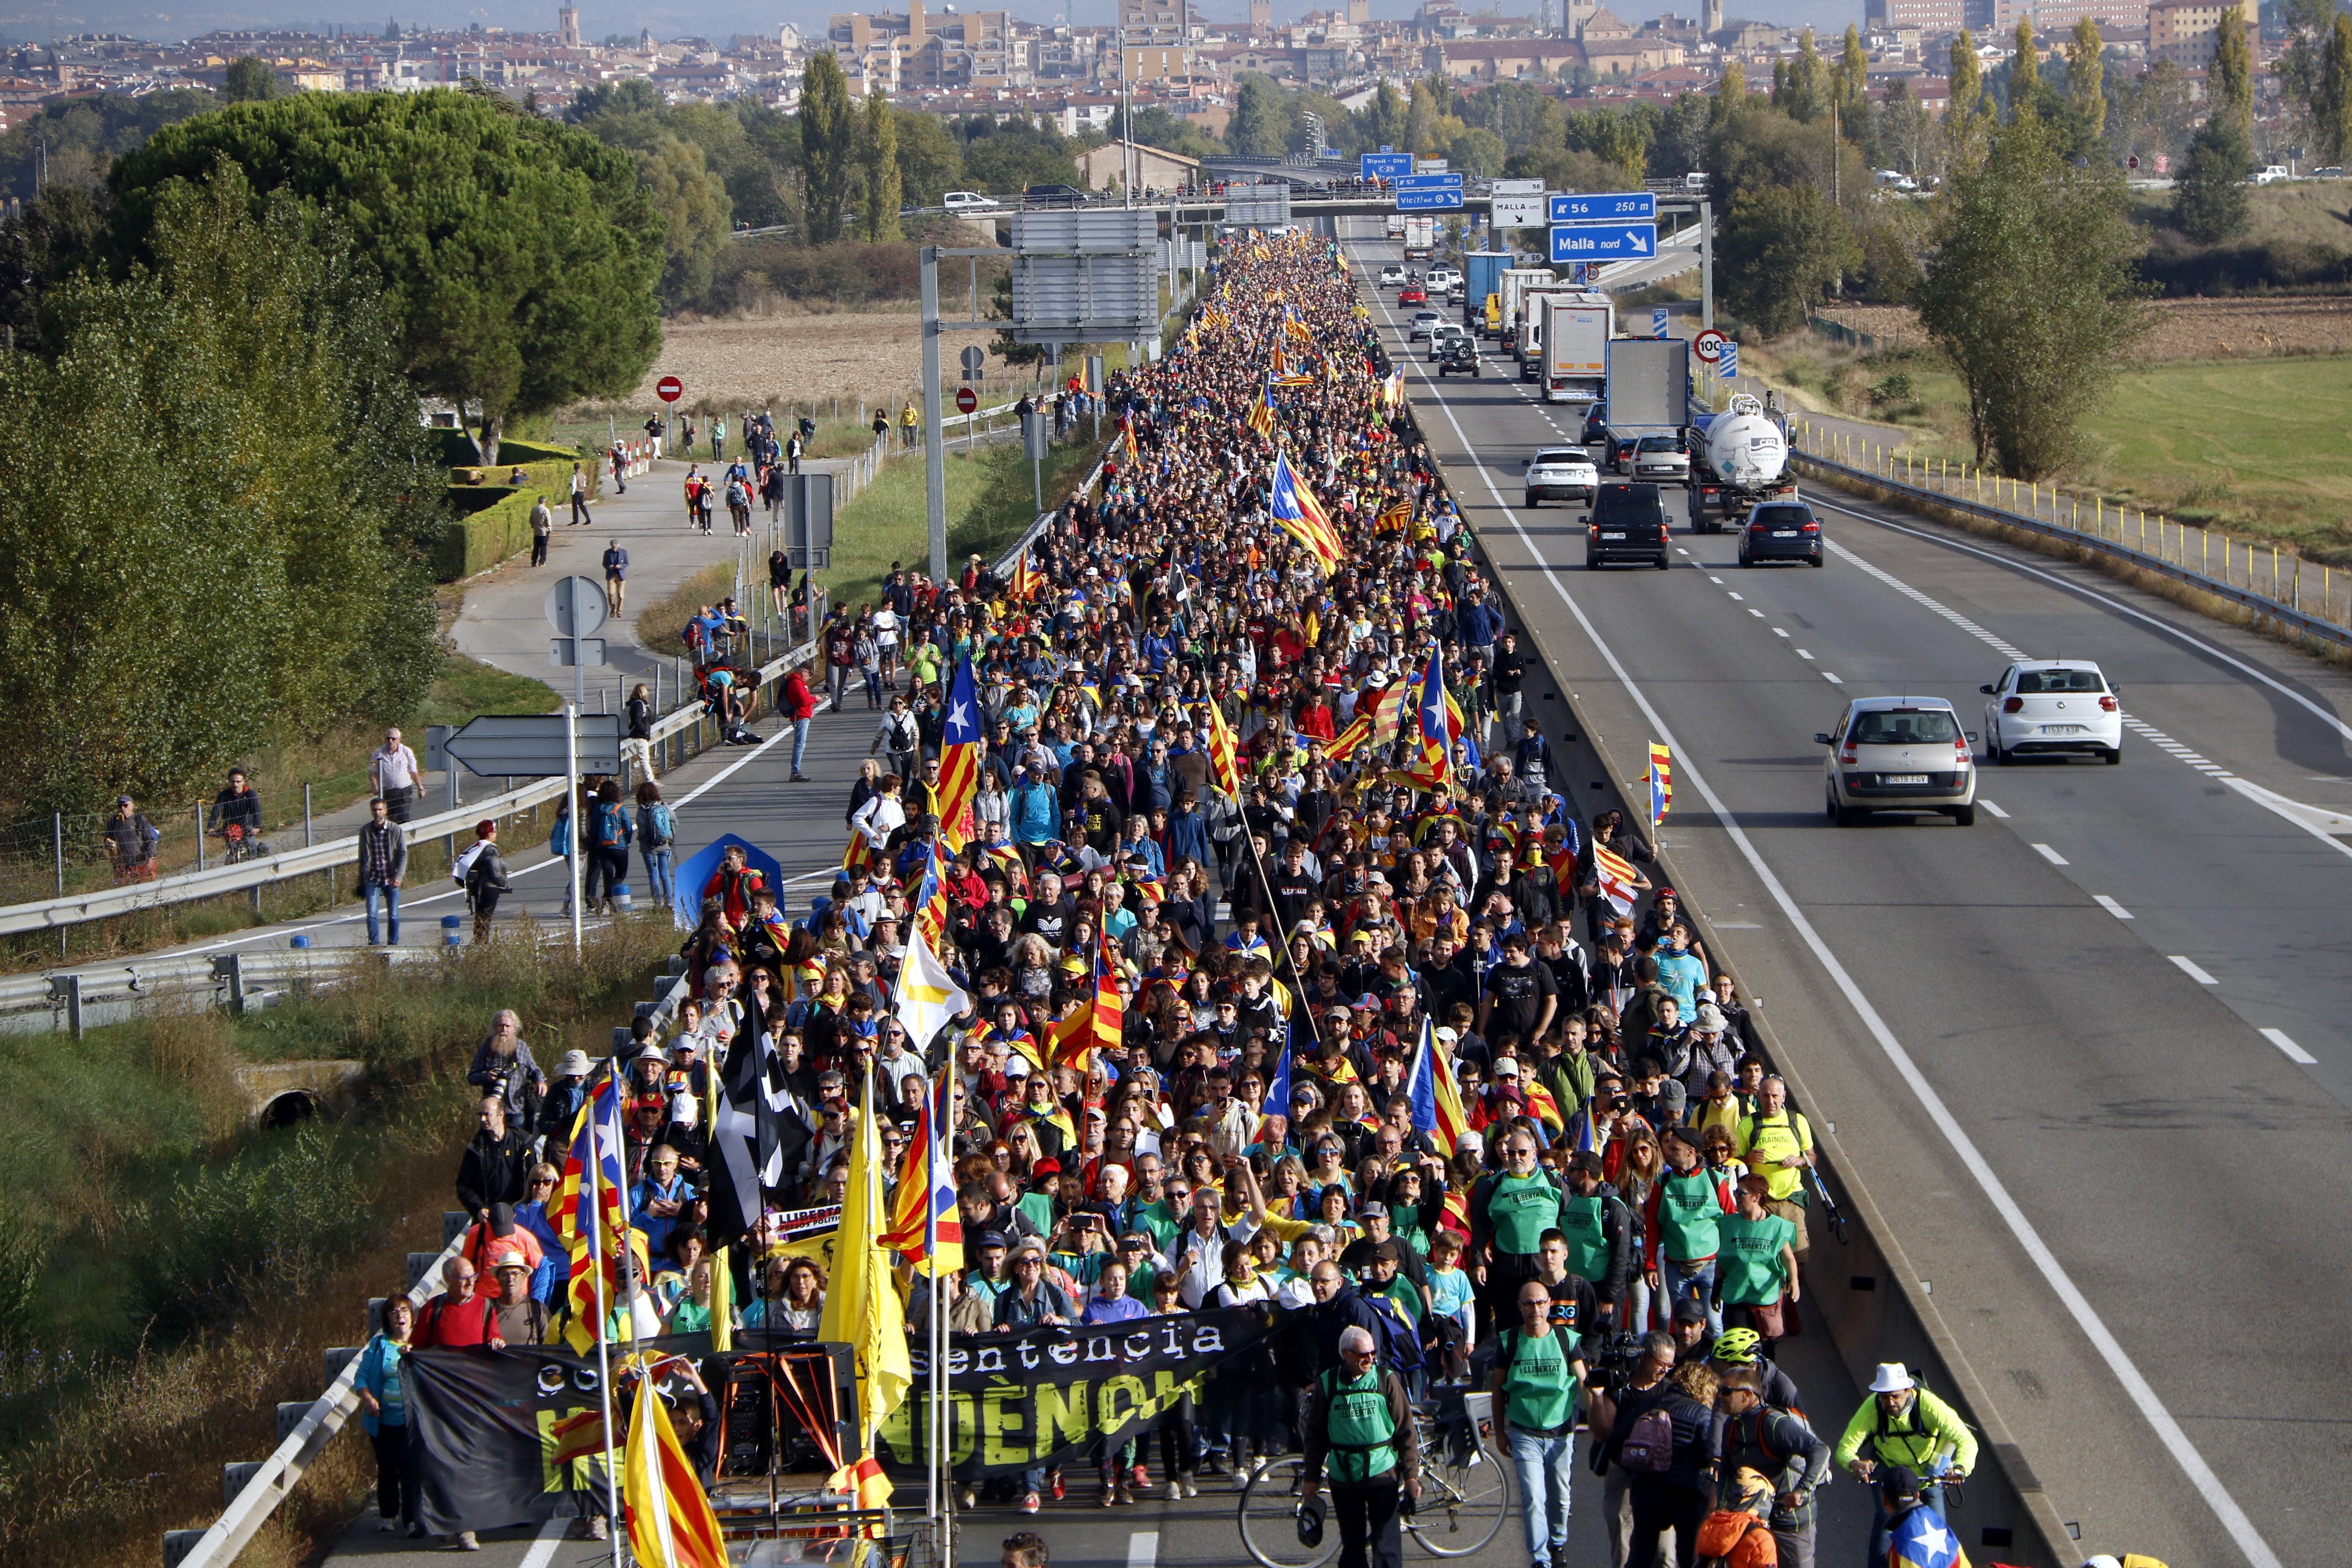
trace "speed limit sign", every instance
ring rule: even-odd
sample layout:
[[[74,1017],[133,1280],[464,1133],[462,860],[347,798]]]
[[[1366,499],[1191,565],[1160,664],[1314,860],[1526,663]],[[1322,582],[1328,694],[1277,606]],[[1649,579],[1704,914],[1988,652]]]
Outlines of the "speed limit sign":
[[[683,384],[680,379],[673,375],[665,375],[656,384],[656,390],[658,397],[666,403],[676,403],[683,395]]]
[[[1720,360],[1727,340],[1726,335],[1717,329],[1708,328],[1697,334],[1694,341],[1694,351],[1701,361],[1712,364]]]

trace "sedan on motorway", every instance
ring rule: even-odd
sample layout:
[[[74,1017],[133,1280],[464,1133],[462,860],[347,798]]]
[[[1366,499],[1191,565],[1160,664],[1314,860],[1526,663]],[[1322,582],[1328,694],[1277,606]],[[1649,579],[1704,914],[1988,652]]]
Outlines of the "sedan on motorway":
[[[1383,268],[1379,276],[1379,286],[1384,288],[1402,288],[1407,281],[1407,271],[1402,266],[1391,264]]]
[[[991,211],[999,208],[999,204],[994,198],[981,193],[966,191],[948,191],[941,198],[943,207],[950,213],[974,211]]]
[[[1976,782],[1972,748],[1976,734],[1963,730],[1950,702],[1937,697],[1890,696],[1856,699],[1847,704],[1832,731],[1816,733],[1815,742],[1829,748],[1826,768],[1826,815],[1839,826],[1853,826],[1874,813],[1894,811],[1948,816],[1960,826],[1974,825]]]
[[[1608,438],[1606,401],[1596,400],[1588,407],[1581,435],[1581,442],[1588,447],[1604,441]]]
[[[1441,318],[1439,312],[1433,310],[1423,310],[1415,312],[1409,322],[1409,339],[1416,341],[1431,337]]]
[[[1430,346],[1427,356],[1432,363],[1440,360],[1447,344],[1455,338],[1467,338],[1467,329],[1458,323],[1441,320],[1431,328],[1429,337]]]
[[[1984,708],[1987,761],[1996,764],[2030,755],[2096,754],[2110,765],[2122,762],[2119,689],[2112,685],[2096,664],[2086,660],[2030,660],[2009,666],[1996,682],[1979,688],[1989,699]]]
[[[1685,481],[1689,476],[1689,457],[1681,436],[1657,434],[1640,437],[1633,455],[1631,470],[1637,479],[1656,481]]]
[[[1745,569],[1765,560],[1803,561],[1817,568],[1824,564],[1823,537],[1818,520],[1804,502],[1776,501],[1760,503],[1752,508],[1741,531],[1737,563]]]
[[[1588,454],[1578,447],[1554,447],[1538,450],[1527,462],[1524,483],[1526,506],[1535,508],[1547,500],[1591,500],[1594,496],[1599,484],[1598,474]]]
[[[1399,306],[1418,305],[1425,305],[1429,301],[1426,289],[1418,284],[1410,284],[1399,293]]]

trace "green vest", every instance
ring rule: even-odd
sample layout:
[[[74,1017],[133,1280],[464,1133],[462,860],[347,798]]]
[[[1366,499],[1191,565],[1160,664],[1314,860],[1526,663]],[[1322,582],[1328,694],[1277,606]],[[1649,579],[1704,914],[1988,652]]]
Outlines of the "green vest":
[[[1513,1425],[1536,1431],[1551,1432],[1565,1427],[1576,1413],[1577,1387],[1570,1361],[1570,1336],[1556,1327],[1549,1333],[1535,1338],[1516,1330],[1506,1331],[1504,1352],[1509,1358],[1505,1382],[1507,1420]]]
[[[1382,1370],[1376,1363],[1360,1378],[1342,1381],[1337,1370],[1323,1373],[1327,1404],[1326,1437],[1331,1452],[1325,1463],[1326,1475],[1334,1483],[1366,1481],[1394,1468],[1395,1458],[1392,1444],[1396,1427],[1382,1384]]]
[[[1724,1217],[1717,1227],[1721,1247],[1717,1264],[1721,1299],[1725,1305],[1768,1305],[1779,1300],[1788,1282],[1782,1276],[1782,1249],[1794,1244],[1795,1226],[1781,1215],[1768,1214],[1754,1222],[1737,1215]]]
[[[1597,1286],[1606,1281],[1612,1250],[1603,1230],[1603,1200],[1598,1196],[1586,1197],[1570,1195],[1561,1205],[1559,1224],[1568,1246],[1567,1267],[1570,1272]]]
[[[1687,1175],[1676,1174],[1670,1167],[1660,1182],[1658,1211],[1663,1238],[1663,1257],[1679,1262],[1701,1261],[1715,1257],[1719,1249],[1718,1226],[1723,1217],[1715,1179],[1702,1165]]]
[[[1535,1174],[1525,1176],[1503,1176],[1493,1184],[1486,1209],[1496,1252],[1525,1256],[1537,1253],[1542,1233],[1558,1226],[1560,1208],[1559,1192],[1544,1175]]]

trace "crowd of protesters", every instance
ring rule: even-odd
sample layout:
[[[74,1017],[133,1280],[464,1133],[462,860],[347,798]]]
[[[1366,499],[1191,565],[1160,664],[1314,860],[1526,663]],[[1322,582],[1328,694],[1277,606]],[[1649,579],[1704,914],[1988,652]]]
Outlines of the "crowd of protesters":
[[[1601,1475],[1611,1565],[1713,1556],[1811,1563],[1818,1491],[1840,1465],[1885,1483],[1880,1531],[1973,1466],[1974,1436],[1902,1366],[1886,1367],[1834,1447],[1815,1434],[1775,1351],[1801,1324],[1811,1131],[1747,1040],[1741,995],[1696,938],[1637,825],[1612,809],[1580,818],[1529,689],[1534,673],[1391,381],[1389,361],[1337,249],[1294,235],[1226,245],[1181,345],[1107,389],[1118,432],[1099,485],[1071,500],[1013,570],[936,584],[894,570],[880,605],[840,612],[823,642],[836,711],[858,674],[873,753],[845,803],[845,873],[795,921],[736,850],[711,879],[683,958],[693,993],[667,1028],[641,1018],[626,1065],[632,1201],[655,1270],[643,1310],[671,1331],[710,1322],[709,1077],[731,1051],[761,1049],[789,1099],[775,1211],[840,1201],[857,1117],[877,1116],[892,1181],[933,1085],[945,1081],[966,1270],[945,1279],[950,1327],[973,1334],[1268,1303],[1284,1325],[1266,1352],[1216,1373],[1146,1440],[1094,1452],[1092,1505],[1112,1509],[1157,1485],[1180,1497],[1299,1451],[1331,1498],[1346,1566],[1399,1561],[1398,1509],[1419,1489],[1415,1426],[1472,1390],[1494,1395],[1496,1441],[1513,1465],[1528,1559],[1560,1568],[1576,1437]],[[568,1266],[545,1204],[591,1062],[574,1051],[545,1073],[502,1015],[475,1058],[480,1122],[458,1180],[470,1269],[498,1282],[462,1333],[542,1336]],[[827,1283],[815,1259],[750,1258],[734,1295],[743,1324],[814,1336]],[[908,1038],[895,984],[913,941],[930,942],[975,1004],[935,1040]],[[968,660],[979,708],[978,793],[942,841],[947,692]],[[1328,517],[1339,560],[1274,514],[1277,455]],[[1062,1470],[1034,1469],[993,1498],[1033,1515],[1070,1492]],[[1055,1028],[1109,992],[1123,1021],[1110,1040]],[[1446,733],[1428,741],[1416,690],[1433,661],[1445,685]]]

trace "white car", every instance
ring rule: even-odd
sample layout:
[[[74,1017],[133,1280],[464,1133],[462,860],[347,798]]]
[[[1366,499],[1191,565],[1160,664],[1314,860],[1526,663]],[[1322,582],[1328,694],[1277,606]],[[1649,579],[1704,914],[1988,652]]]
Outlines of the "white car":
[[[942,195],[942,205],[949,213],[997,210],[1000,203],[984,194],[968,191],[949,191]]]
[[[1877,811],[1949,815],[1958,826],[1972,826],[1976,816],[1976,773],[1971,748],[1977,735],[1961,730],[1957,711],[1948,700],[1935,697],[1890,696],[1858,699],[1847,703],[1833,731],[1816,733],[1814,741],[1829,749],[1825,768],[1826,815],[1840,826],[1853,826]]]
[[[1450,268],[1433,268],[1426,274],[1425,284],[1433,292],[1451,290],[1462,282],[1461,275],[1457,270]]]
[[[1441,321],[1430,331],[1429,341],[1430,346],[1426,357],[1433,363],[1441,357],[1449,340],[1467,336],[1467,330],[1459,323]]]
[[[1402,288],[1407,280],[1406,269],[1402,265],[1390,265],[1383,268],[1379,276],[1379,286],[1385,288]]]
[[[1409,340],[1415,341],[1429,338],[1441,319],[1439,312],[1433,310],[1421,310],[1416,311],[1411,320],[1409,331]]]
[[[1524,482],[1526,506],[1534,508],[1549,498],[1589,502],[1598,490],[1599,474],[1589,455],[1580,447],[1541,448],[1527,463]]]
[[[2008,667],[1996,682],[1979,688],[1987,697],[1984,717],[1988,762],[1996,764],[2034,754],[2096,754],[2110,765],[2122,762],[2120,695],[2095,662],[2084,660],[2029,660]]]

